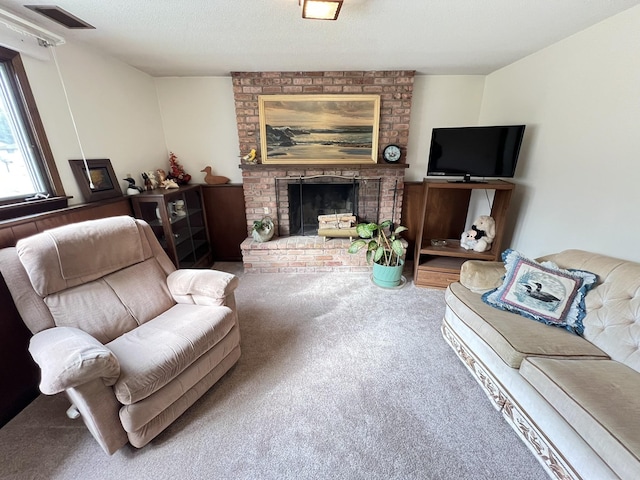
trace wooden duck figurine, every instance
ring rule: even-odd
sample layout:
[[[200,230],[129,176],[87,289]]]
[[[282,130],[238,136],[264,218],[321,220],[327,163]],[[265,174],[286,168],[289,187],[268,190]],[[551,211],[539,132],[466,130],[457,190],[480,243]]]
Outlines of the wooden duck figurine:
[[[212,185],[219,184],[227,184],[230,180],[229,178],[222,176],[217,176],[212,174],[212,169],[209,165],[200,171],[206,173],[204,180],[206,184]]]

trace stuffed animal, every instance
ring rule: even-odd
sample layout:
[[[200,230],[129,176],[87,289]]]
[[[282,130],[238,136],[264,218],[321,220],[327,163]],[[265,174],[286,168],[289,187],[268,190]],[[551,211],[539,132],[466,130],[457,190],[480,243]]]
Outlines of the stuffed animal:
[[[462,233],[460,242],[460,246],[466,249],[466,250],[470,250],[475,248],[478,242],[476,238],[477,232],[474,230],[469,230]]]
[[[482,215],[476,220],[472,226],[472,230],[476,232],[475,239],[477,243],[472,249],[477,252],[483,252],[489,250],[496,234],[495,225],[495,220],[491,217],[487,215]]]

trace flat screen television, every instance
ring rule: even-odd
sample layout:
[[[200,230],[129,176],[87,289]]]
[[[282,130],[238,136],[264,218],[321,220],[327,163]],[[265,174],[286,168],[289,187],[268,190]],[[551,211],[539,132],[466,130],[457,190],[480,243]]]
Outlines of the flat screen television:
[[[507,126],[485,126],[434,128],[432,132],[432,137],[428,162],[427,175],[444,176],[462,176],[466,182],[471,181],[471,177],[514,177],[515,170],[526,125],[509,125]]]

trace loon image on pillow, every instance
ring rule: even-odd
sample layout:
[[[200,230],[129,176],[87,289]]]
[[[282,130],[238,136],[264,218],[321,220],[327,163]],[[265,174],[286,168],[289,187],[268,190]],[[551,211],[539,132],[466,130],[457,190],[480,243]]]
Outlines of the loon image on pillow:
[[[585,331],[582,320],[586,314],[584,302],[584,297],[597,281],[597,276],[593,273],[580,270],[567,270],[561,269],[551,262],[540,263],[522,256],[518,251],[507,249],[502,255],[506,271],[503,285],[481,296],[484,302],[496,308],[513,312],[549,325],[558,326],[580,335]]]

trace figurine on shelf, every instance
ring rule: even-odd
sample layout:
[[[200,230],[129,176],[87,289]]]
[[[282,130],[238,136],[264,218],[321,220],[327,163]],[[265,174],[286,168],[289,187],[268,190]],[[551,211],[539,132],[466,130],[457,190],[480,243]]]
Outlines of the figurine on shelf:
[[[167,178],[163,183],[163,188],[166,189],[174,189],[179,188],[179,186],[177,182],[172,179]]]
[[[164,187],[164,183],[166,180],[167,176],[166,172],[162,169],[157,169],[156,172],[157,181],[159,182],[159,186],[162,188]]]
[[[127,177],[123,179],[128,182],[128,184],[126,192],[128,195],[135,195],[141,193],[144,189],[143,187],[137,186],[136,187],[135,181],[131,176],[131,174],[127,174]]]
[[[252,164],[256,164],[257,162],[257,158],[256,153],[257,155],[256,149],[251,149],[251,151],[247,154],[243,156],[241,156],[241,163]]]
[[[167,179],[175,181],[178,185],[187,185],[192,176],[185,172],[183,167],[179,163],[176,155],[171,151],[169,156],[170,166],[170,170],[168,174]]]
[[[206,173],[204,180],[206,184],[212,185],[219,184],[227,184],[230,180],[229,178],[222,176],[213,175],[211,166],[207,166],[200,172]]]
[[[146,191],[147,190],[153,190],[157,188],[158,187],[158,183],[156,179],[155,174],[152,170],[147,172],[142,172],[141,175],[143,179]]]
[[[157,169],[156,173],[160,188],[169,189],[175,188],[179,188],[179,185],[173,180],[169,178],[166,173],[163,169]]]

